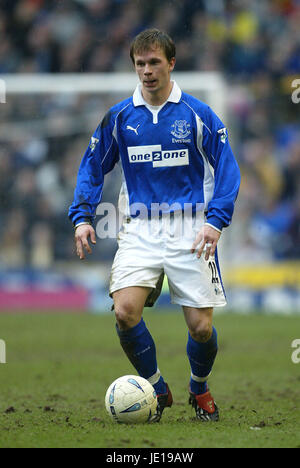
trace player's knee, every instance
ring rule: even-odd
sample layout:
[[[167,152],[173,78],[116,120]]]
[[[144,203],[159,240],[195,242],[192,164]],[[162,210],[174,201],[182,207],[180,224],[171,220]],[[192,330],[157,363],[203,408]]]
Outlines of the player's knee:
[[[136,325],[139,320],[138,319],[134,306],[130,301],[126,301],[119,304],[115,307],[115,315],[118,326],[120,330],[125,330],[130,328]]]
[[[210,338],[212,334],[212,326],[209,322],[203,321],[201,321],[196,324],[189,330],[192,337],[195,341],[204,343],[208,341]]]

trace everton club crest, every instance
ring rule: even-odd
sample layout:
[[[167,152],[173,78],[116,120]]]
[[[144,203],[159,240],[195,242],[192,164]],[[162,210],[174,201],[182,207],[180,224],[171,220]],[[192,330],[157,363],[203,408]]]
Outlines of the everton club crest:
[[[182,140],[187,138],[191,133],[190,129],[189,131],[190,125],[191,124],[188,124],[186,120],[176,120],[174,124],[172,125],[172,129],[171,134],[176,138]]]

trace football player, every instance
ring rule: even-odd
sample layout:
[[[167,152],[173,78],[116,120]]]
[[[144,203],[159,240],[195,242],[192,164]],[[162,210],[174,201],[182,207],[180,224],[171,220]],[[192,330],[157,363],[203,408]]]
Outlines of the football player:
[[[219,411],[207,383],[218,351],[217,332],[213,325],[213,309],[227,305],[221,277],[217,252],[217,245],[223,229],[230,225],[240,184],[240,172],[230,146],[226,127],[209,106],[181,90],[171,77],[176,61],[176,49],[173,40],[165,33],[155,29],[142,31],[132,42],[130,55],[140,82],[133,95],[110,109],[96,130],[81,163],[75,195],[69,214],[75,228],[75,238],[78,256],[83,260],[86,252],[91,253],[90,242],[96,244],[96,235],[93,225],[96,209],[101,199],[104,177],[119,162],[124,176],[120,194],[120,206],[126,206],[124,222],[118,237],[118,249],[112,266],[110,294],[113,298],[116,318],[116,329],[123,349],[138,373],[153,385],[158,396],[158,410],[152,421],[159,421],[165,408],[173,404],[172,394],[158,367],[154,340],[142,317],[144,307],[153,305],[160,292],[164,275],[167,276],[172,303],[182,306],[188,331],[187,354],[190,365],[189,400],[195,410],[198,419],[204,421],[218,421]]]

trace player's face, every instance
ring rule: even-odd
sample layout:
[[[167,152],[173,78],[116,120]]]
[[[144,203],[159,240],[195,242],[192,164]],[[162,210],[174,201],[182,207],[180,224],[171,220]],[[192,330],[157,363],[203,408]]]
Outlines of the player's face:
[[[175,57],[169,62],[165,55],[164,51],[160,48],[155,48],[134,56],[135,62],[135,68],[141,82],[144,98],[157,96],[161,96],[165,101],[168,97],[170,92],[170,74],[173,70],[175,65]]]

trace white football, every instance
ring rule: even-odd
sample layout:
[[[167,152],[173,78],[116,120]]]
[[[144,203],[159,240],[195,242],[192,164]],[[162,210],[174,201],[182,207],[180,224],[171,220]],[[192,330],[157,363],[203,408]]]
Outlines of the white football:
[[[121,423],[128,423],[132,424],[149,422],[156,411],[157,405],[157,399],[155,391],[152,385],[145,379],[139,376],[131,375],[125,375],[115,380],[109,387],[106,393],[105,402],[106,410],[114,421]]]

